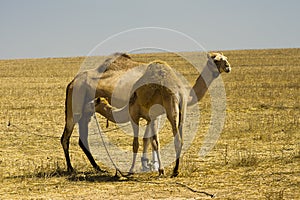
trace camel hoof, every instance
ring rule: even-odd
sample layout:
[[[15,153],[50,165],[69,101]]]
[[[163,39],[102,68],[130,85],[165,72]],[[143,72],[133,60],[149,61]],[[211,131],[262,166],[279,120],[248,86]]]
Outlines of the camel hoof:
[[[71,174],[75,172],[74,168],[71,166],[67,168],[67,172]]]
[[[94,168],[97,172],[106,173],[108,172],[106,170],[102,170],[99,166],[97,166]]]
[[[164,175],[164,169],[159,169],[158,172],[159,172],[159,176]]]
[[[173,172],[173,173],[171,177],[172,178],[174,178],[178,176],[179,174],[178,170],[177,172]]]
[[[129,174],[126,175],[126,177],[133,176],[135,174],[133,173],[135,172],[131,171],[127,173]]]

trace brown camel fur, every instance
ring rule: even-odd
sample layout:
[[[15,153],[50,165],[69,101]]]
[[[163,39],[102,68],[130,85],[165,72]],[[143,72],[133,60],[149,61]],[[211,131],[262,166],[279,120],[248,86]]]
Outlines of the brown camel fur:
[[[82,149],[95,169],[101,171],[100,167],[96,163],[89,150],[88,139],[88,125],[91,116],[94,112],[94,108],[89,103],[96,97],[102,97],[108,99],[109,103],[111,103],[113,93],[118,83],[118,88],[121,88],[119,92],[115,92],[113,106],[121,109],[127,103],[132,86],[143,74],[146,65],[145,64],[133,61],[129,55],[125,54],[116,53],[97,68],[81,72],[69,83],[66,90],[65,113],[65,127],[61,138],[61,142],[64,152],[66,160],[67,168],[69,172],[74,171],[70,161],[69,150],[69,141],[75,125],[77,122],[79,125],[79,144]],[[130,77],[119,83],[118,82],[124,74],[133,68],[137,69],[130,73]],[[129,121],[129,119],[121,119],[120,123]],[[140,66],[139,69],[135,67]]]
[[[138,141],[139,121],[141,117],[148,121],[149,126],[157,121],[157,117],[166,112],[166,115],[171,124],[174,140],[176,156],[176,164],[171,177],[176,177],[179,173],[179,160],[183,143],[183,127],[187,105],[193,105],[202,99],[212,81],[218,77],[221,72],[230,72],[231,68],[224,54],[214,53],[209,54],[207,64],[198,78],[191,91],[186,91],[184,84],[169,65],[160,61],[155,61],[148,64],[144,74],[133,86],[132,94],[129,103],[121,109],[115,109],[103,98],[96,98],[95,111],[100,113],[108,119],[115,122],[115,118],[123,118],[127,120],[130,119],[134,131],[133,150],[133,159],[130,173],[133,172],[139,145]],[[164,172],[160,157],[158,137],[156,131],[154,131],[153,136],[152,145],[157,154],[159,165],[159,175],[163,174]],[[159,105],[165,109],[153,109],[155,105]]]

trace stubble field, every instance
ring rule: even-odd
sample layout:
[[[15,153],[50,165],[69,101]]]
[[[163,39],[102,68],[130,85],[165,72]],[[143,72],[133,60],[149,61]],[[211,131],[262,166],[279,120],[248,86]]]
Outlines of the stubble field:
[[[76,172],[72,174],[67,173],[63,151],[60,143],[60,139],[64,126],[64,110],[65,88],[76,74],[85,57],[6,60],[0,60],[0,111],[0,199],[29,199],[33,198],[62,199],[210,199],[204,192],[215,194],[217,199],[300,199],[300,49],[273,49],[271,50],[253,50],[223,51],[232,65],[232,74],[221,74],[226,90],[226,121],[220,137],[215,147],[205,159],[200,159],[198,153],[210,123],[211,111],[210,94],[206,94],[205,98],[199,103],[201,110],[200,127],[192,144],[181,159],[180,174],[177,178],[170,178],[174,164],[165,168],[166,173],[165,177],[157,177],[157,173],[136,174],[129,178],[114,178],[114,170],[106,167],[104,163],[98,163],[108,173],[101,173],[94,171],[78,144],[78,132],[76,128],[71,138],[70,148],[71,160]],[[156,59],[164,60],[181,73],[192,83],[197,76],[196,72],[186,68],[187,63],[173,54],[142,54],[132,55],[134,60],[149,61]],[[105,132],[112,141],[127,149],[131,149],[132,137],[123,135],[119,130]],[[162,145],[172,140],[170,127],[166,125],[160,136]],[[115,125],[111,123],[109,127],[105,128],[106,121],[98,115],[103,130],[115,130]]]

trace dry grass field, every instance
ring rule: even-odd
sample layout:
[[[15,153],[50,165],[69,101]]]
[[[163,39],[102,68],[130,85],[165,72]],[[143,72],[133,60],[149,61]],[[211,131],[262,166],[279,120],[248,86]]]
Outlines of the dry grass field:
[[[78,130],[73,133],[70,146],[71,160],[76,172],[70,175],[66,171],[65,161],[60,139],[64,126],[64,110],[65,88],[78,71],[85,57],[6,60],[0,60],[0,156],[0,199],[192,199],[211,199],[200,191],[215,194],[215,199],[300,199],[300,49],[274,49],[270,50],[255,50],[223,51],[232,65],[232,74],[221,74],[225,85],[227,102],[225,126],[215,147],[205,159],[199,159],[198,153],[209,125],[211,112],[209,94],[200,102],[201,112],[201,128],[189,149],[182,157],[179,177],[170,178],[173,166],[166,166],[166,177],[157,177],[157,173],[136,174],[129,178],[114,178],[114,170],[106,168],[108,173],[99,173],[94,171],[78,144]],[[195,71],[186,70],[186,63],[173,54],[141,54],[132,56],[135,60],[144,61],[159,59],[166,61],[193,82],[197,75]],[[112,140],[125,148],[131,149],[132,138],[116,131],[106,133]],[[166,125],[160,136],[162,145],[171,140],[170,128]],[[111,123],[109,128],[105,128],[105,120],[98,115],[101,125],[105,131],[116,127]],[[98,163],[101,167],[105,168],[104,164]]]

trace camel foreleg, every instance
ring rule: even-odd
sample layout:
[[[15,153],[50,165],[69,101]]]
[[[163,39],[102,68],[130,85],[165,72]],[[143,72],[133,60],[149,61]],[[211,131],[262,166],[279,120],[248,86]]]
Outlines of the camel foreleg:
[[[151,170],[149,166],[149,162],[148,155],[147,156],[148,149],[150,142],[150,138],[144,137],[143,140],[143,154],[141,158],[142,167],[142,171],[145,172],[146,172]],[[147,126],[146,130],[145,135],[146,133],[148,128]]]
[[[137,155],[139,147],[138,135],[139,133],[139,118],[138,118],[133,121],[135,122],[132,122],[133,132],[134,130],[133,146],[133,156],[132,163],[131,167],[129,171],[129,174],[133,174],[134,173],[134,169]]]

